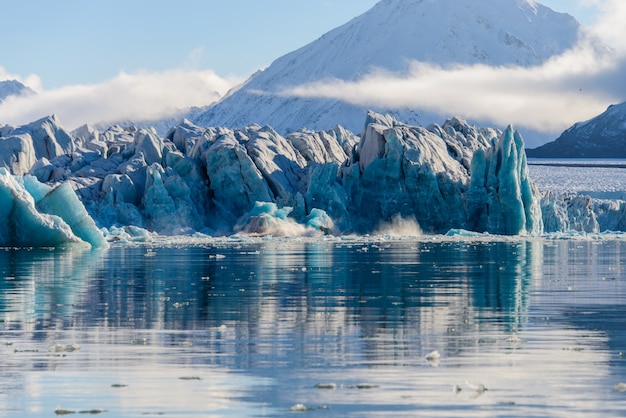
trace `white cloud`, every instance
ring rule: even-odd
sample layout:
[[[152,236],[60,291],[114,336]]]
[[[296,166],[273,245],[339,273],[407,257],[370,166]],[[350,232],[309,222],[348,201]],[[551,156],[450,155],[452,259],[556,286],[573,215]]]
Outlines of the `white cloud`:
[[[122,72],[115,78],[99,84],[87,85],[74,85],[48,90],[38,91],[38,96],[24,97],[10,97],[0,107],[0,124],[21,125],[51,114],[57,114],[65,125],[72,129],[86,123],[91,124],[124,120],[154,120],[174,114],[179,110],[192,106],[204,106],[218,99],[240,80],[221,78],[212,71],[171,70],[160,72],[141,72],[130,74]],[[24,84],[31,86],[27,79],[23,79]],[[0,77],[4,75],[0,69]]]
[[[577,121],[584,120],[604,110],[607,105],[625,97],[624,86],[617,87],[611,84],[624,72],[617,62],[603,61],[586,50],[569,53],[552,60],[542,66],[528,69],[519,67],[460,66],[446,69],[425,63],[413,63],[407,73],[400,75],[381,72],[374,72],[354,82],[330,80],[295,87],[282,92],[286,95],[340,99],[357,105],[396,108],[416,108],[449,116],[460,115],[467,118],[492,122],[501,125],[512,124],[547,132],[554,132],[566,128]]]
[[[623,41],[626,36],[626,26],[624,23],[626,20],[626,3],[622,0],[580,0],[582,4],[595,7],[599,11],[599,16],[596,22],[590,30],[603,39],[609,44],[616,48],[620,54],[626,53],[625,46]]]

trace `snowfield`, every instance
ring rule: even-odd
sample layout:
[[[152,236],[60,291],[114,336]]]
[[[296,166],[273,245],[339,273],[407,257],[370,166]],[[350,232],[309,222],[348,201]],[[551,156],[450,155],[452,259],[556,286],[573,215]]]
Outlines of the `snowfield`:
[[[599,199],[626,199],[626,160],[618,159],[592,159],[588,160],[570,159],[528,159],[529,175],[540,192],[573,193],[590,196]]]

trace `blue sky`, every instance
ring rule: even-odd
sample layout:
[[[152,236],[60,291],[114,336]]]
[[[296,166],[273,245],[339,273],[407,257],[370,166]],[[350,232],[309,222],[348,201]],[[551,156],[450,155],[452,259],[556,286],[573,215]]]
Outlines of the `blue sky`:
[[[72,84],[97,83],[117,76],[120,71],[133,72],[140,70],[161,71],[175,68],[194,69],[210,69],[223,77],[233,76],[246,77],[258,69],[268,66],[274,59],[314,40],[326,32],[371,8],[377,0],[119,0],[1,0],[3,14],[0,48],[0,66],[8,73],[24,77],[36,73],[43,88],[50,89]],[[586,24],[593,24],[594,8],[581,6],[574,0],[544,0],[543,3],[559,11],[569,12]]]

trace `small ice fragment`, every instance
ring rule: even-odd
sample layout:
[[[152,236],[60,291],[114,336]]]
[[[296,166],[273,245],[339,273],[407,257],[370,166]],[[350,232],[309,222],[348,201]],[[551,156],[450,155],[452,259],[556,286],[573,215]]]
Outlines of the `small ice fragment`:
[[[425,356],[425,359],[429,361],[435,361],[440,359],[441,357],[440,353],[436,350],[432,351],[432,352]]]
[[[70,344],[66,345],[60,344],[55,344],[49,347],[50,352],[58,353],[67,352],[72,352],[80,350],[80,346],[76,344]]]
[[[473,399],[477,398],[483,394],[488,390],[483,384],[474,382],[466,381],[467,385],[474,390],[474,394],[470,397]]]
[[[349,388],[362,390],[366,390],[378,388],[380,387],[378,385],[366,384],[359,384],[351,386]]]
[[[517,345],[517,344],[521,344],[525,341],[523,340],[517,336],[512,336],[506,340],[506,342]]]
[[[296,404],[289,408],[289,411],[294,412],[304,412],[313,410],[314,409],[303,404]]]
[[[614,386],[614,390],[621,393],[626,392],[626,383],[619,383]]]

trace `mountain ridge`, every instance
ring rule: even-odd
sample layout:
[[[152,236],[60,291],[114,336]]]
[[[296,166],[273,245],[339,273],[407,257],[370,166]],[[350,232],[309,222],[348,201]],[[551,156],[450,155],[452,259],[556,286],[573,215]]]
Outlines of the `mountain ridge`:
[[[605,112],[587,121],[577,123],[565,131],[556,140],[539,147],[526,150],[528,156],[534,158],[626,158],[626,102],[609,106]]]
[[[12,96],[27,95],[32,95],[36,94],[32,89],[26,86],[20,82],[14,79],[12,80],[8,80],[0,81],[0,103],[4,102],[7,98]]]

